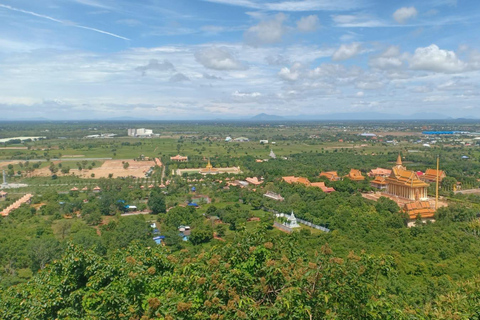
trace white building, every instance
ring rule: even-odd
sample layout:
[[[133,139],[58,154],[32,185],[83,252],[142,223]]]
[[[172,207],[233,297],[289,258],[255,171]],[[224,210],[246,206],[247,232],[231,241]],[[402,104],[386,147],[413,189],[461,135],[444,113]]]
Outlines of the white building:
[[[261,145],[263,142],[263,144],[267,144],[270,142],[267,140],[260,140]]]
[[[148,137],[153,135],[153,130],[149,129],[141,128],[137,129],[129,129],[127,130],[128,136],[135,137]]]
[[[276,214],[276,218],[281,217],[287,218],[286,219],[282,224],[290,228],[298,228],[300,227],[294,214],[293,211],[292,211],[290,215],[282,213],[278,214]]]

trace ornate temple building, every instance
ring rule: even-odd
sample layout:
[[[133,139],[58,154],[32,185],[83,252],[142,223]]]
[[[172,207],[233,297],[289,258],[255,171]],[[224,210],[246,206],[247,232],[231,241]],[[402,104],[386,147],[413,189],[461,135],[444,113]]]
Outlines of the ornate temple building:
[[[375,179],[370,182],[370,185],[375,188],[382,190],[385,190],[387,187],[386,178],[382,176],[376,176]]]
[[[333,181],[337,181],[342,179],[338,176],[338,175],[337,171],[329,171],[325,172],[321,172],[320,174],[320,177],[326,177],[328,180]]]
[[[427,189],[429,185],[425,182],[421,180],[418,176],[416,172],[406,169],[402,164],[401,156],[399,155],[397,159],[396,166],[392,168],[392,172],[390,176],[385,179],[386,185],[386,193],[389,194],[414,201],[419,200],[427,200]]]
[[[355,169],[351,169],[348,175],[344,176],[347,178],[348,178],[353,181],[363,181],[365,178],[362,174],[360,170]]]
[[[172,174],[181,175],[185,173],[189,174],[190,173],[199,173],[204,175],[211,174],[215,175],[216,174],[228,173],[231,174],[237,174],[241,173],[240,167],[236,167],[214,168],[209,159],[207,164],[205,168],[193,168],[177,169],[172,171]]]
[[[414,220],[415,219],[419,216],[423,219],[430,218],[430,219],[434,218],[435,213],[435,209],[431,207],[431,204],[427,201],[416,201],[409,203],[405,204],[403,209],[408,215],[410,220]]]
[[[437,174],[438,176],[439,183],[443,182],[442,181],[446,176],[445,172],[442,170],[438,170],[438,174],[436,169],[427,169],[424,174],[420,177],[423,181],[433,183],[435,183],[437,179]]]

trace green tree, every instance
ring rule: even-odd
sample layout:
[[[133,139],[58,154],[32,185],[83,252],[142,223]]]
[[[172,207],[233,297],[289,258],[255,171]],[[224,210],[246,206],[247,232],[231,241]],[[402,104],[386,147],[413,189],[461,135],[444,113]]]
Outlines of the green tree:
[[[151,192],[147,203],[149,207],[153,214],[165,213],[166,211],[166,205],[165,196],[162,192],[160,188],[154,188]]]

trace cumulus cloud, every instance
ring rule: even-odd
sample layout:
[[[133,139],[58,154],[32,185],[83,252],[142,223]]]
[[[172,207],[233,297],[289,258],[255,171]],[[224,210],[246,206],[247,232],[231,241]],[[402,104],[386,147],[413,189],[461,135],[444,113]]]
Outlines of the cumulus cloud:
[[[411,69],[437,72],[446,73],[455,73],[462,72],[467,70],[467,63],[460,60],[457,56],[455,52],[441,49],[437,45],[433,44],[427,47],[419,48],[415,50],[414,54],[410,60],[410,65]]]
[[[258,24],[249,28],[244,34],[244,38],[246,43],[252,46],[258,46],[268,44],[272,44],[280,42],[282,38],[286,31],[284,23],[288,17],[285,14],[279,13],[272,18],[262,21]]]
[[[394,12],[393,17],[398,23],[403,24],[407,22],[409,20],[417,16],[418,12],[415,7],[411,6],[413,7],[403,7],[399,9]]]
[[[144,75],[150,70],[151,71],[175,71],[175,67],[174,66],[170,61],[166,60],[160,63],[157,59],[151,59],[147,65],[137,67],[135,70],[141,72],[143,76]]]
[[[352,43],[350,44],[343,44],[333,53],[332,60],[335,61],[341,61],[349,59],[360,53],[361,49],[361,44],[359,43]]]
[[[205,67],[210,69],[219,70],[242,70],[246,68],[241,62],[237,60],[227,48],[219,47],[212,47],[208,48],[202,49],[195,53],[195,60]]]
[[[302,67],[303,68],[301,64],[297,62],[295,62],[290,68],[286,67],[282,68],[278,74],[278,76],[284,80],[291,81],[295,81],[299,79],[301,75],[302,71]]]
[[[398,46],[391,46],[384,51],[384,52],[377,56],[370,58],[369,62],[369,66],[373,68],[385,70],[388,69],[396,69],[402,67],[404,63],[403,61],[405,57],[401,55],[400,50]]]
[[[169,81],[172,82],[179,82],[190,81],[190,80],[187,76],[182,73],[177,73],[171,77]]]
[[[303,32],[312,32],[318,29],[319,25],[319,20],[318,16],[314,15],[310,15],[308,16],[302,17],[301,19],[297,21],[297,27],[298,31]]]

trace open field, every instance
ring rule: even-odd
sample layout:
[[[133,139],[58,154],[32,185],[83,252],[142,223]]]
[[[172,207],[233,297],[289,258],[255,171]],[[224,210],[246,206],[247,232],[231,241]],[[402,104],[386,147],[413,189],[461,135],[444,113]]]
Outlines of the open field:
[[[94,178],[108,178],[111,173],[113,178],[130,176],[139,177],[145,177],[146,172],[151,168],[155,166],[155,161],[134,161],[131,159],[126,159],[124,160],[105,160],[101,166],[90,169],[85,169],[81,170],[75,169],[70,169],[69,175],[74,175],[83,178],[92,178],[92,173]],[[31,175],[33,177],[50,177],[52,174],[48,167],[44,167],[34,171]],[[123,167],[125,162],[129,162],[129,167],[126,169]],[[56,165],[61,164],[60,160],[51,162]],[[65,165],[65,161],[61,163]]]

